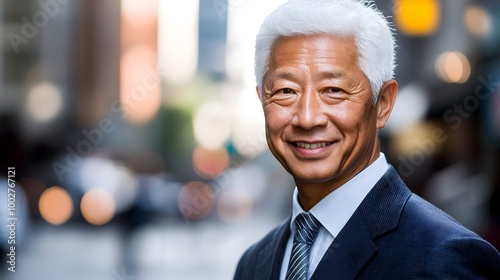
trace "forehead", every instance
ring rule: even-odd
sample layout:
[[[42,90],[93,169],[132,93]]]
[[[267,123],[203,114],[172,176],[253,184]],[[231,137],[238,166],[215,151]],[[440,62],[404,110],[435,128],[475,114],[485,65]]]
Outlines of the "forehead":
[[[310,64],[327,65],[329,64],[345,68],[350,68],[350,66],[357,66],[358,54],[357,48],[353,37],[342,37],[330,35],[319,34],[317,35],[305,35],[289,37],[281,37],[274,43],[269,56],[269,70],[273,70],[281,66],[295,64]]]

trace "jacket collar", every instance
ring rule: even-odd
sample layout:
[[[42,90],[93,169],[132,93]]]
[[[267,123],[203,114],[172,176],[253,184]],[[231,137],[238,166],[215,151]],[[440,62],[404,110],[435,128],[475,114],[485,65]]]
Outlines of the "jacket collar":
[[[395,228],[398,223],[404,206],[411,193],[392,166],[391,166],[365,198],[359,207],[332,243],[317,267],[311,279],[354,279],[360,271],[378,249],[373,240],[379,236]]]
[[[281,268],[286,246],[287,241],[290,235],[290,226],[291,216],[279,226],[278,226],[272,237],[271,241],[260,251],[258,256],[255,275],[255,279],[261,280],[268,279],[279,279],[280,275]]]

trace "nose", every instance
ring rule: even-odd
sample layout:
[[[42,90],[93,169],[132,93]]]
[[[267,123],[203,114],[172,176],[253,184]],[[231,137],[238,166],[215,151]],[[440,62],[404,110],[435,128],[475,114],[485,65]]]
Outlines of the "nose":
[[[305,130],[310,130],[316,127],[325,126],[327,125],[327,117],[325,113],[325,107],[318,92],[314,91],[308,91],[300,96],[296,104],[296,109],[294,115],[292,119],[292,126],[299,127]]]

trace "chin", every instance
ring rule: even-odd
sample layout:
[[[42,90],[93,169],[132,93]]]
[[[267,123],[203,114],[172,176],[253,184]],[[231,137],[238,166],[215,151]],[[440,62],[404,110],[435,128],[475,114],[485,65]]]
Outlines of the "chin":
[[[310,173],[298,172],[290,172],[292,176],[296,182],[305,183],[323,183],[329,181],[335,181],[335,176],[334,174],[314,173],[308,172]]]

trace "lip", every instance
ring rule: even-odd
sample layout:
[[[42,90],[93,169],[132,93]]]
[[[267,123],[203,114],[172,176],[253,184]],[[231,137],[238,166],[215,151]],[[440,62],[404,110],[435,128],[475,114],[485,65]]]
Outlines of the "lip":
[[[325,156],[328,152],[334,145],[337,141],[294,141],[288,143],[292,148],[297,157],[304,159],[316,159]]]

